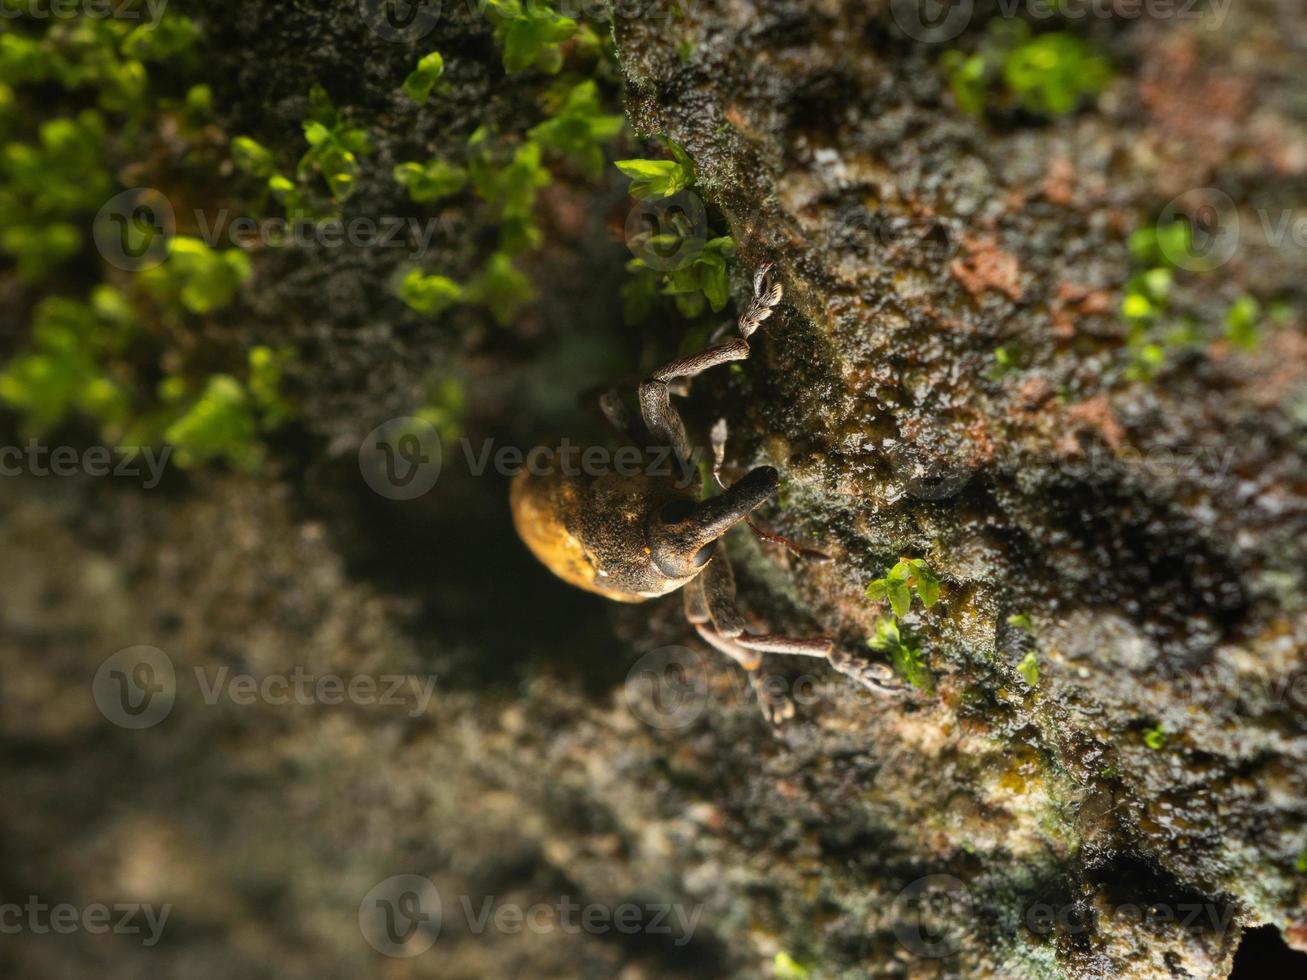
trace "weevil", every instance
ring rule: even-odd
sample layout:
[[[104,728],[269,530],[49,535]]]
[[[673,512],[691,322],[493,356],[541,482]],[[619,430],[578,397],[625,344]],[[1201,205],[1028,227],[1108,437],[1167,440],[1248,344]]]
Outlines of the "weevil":
[[[827,636],[804,637],[752,632],[736,606],[734,575],[721,539],[731,528],[744,521],[764,539],[780,542],[805,557],[826,557],[757,527],[748,515],[778,492],[779,474],[773,466],[756,467],[728,487],[720,480],[727,433],[724,420],[712,428],[713,476],[721,493],[701,500],[693,483],[651,466],[636,472],[590,474],[556,468],[519,471],[511,486],[511,508],[516,531],[533,554],[554,574],[571,584],[613,600],[638,603],[682,589],[686,618],[706,643],[735,660],[747,672],[766,717],[775,724],[794,715],[791,698],[762,681],[763,653],[824,657],[835,668],[880,693],[897,693],[889,668],[845,653]],[[638,384],[640,418],[658,448],[668,449],[689,468],[693,457],[685,426],[670,397],[692,378],[716,366],[746,360],[750,353],[749,339],[772,314],[784,294],[765,264],[754,274],[752,302],[736,323],[738,336],[664,365]],[[615,388],[602,394],[598,403],[607,421],[618,430],[633,435],[634,423]]]

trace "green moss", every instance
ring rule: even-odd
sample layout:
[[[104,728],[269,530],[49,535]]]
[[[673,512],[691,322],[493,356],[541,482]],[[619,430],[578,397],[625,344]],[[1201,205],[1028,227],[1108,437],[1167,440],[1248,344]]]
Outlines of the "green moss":
[[[872,581],[866,586],[865,595],[874,600],[887,600],[896,617],[906,616],[910,608],[912,591],[916,591],[924,607],[929,609],[938,601],[940,586],[939,579],[924,560],[901,558],[883,577]]]
[[[433,159],[424,163],[410,162],[397,165],[393,173],[395,180],[407,189],[411,200],[417,203],[430,203],[457,193],[467,185],[469,175],[465,169],[438,159]]]
[[[1144,266],[1126,285],[1121,311],[1126,327],[1128,362],[1125,375],[1128,381],[1151,381],[1165,365],[1173,353],[1202,346],[1205,338],[1196,321],[1190,316],[1177,317],[1172,314],[1171,299],[1177,270],[1187,269],[1202,274],[1206,269],[1193,250],[1191,229],[1186,222],[1176,221],[1166,225],[1142,228],[1131,235],[1129,245],[1137,263]],[[1245,295],[1238,298],[1225,312],[1222,335],[1231,343],[1245,349],[1255,349],[1261,340],[1262,306],[1255,297]]]
[[[541,102],[546,118],[521,134],[501,134],[482,124],[468,137],[462,161],[439,159],[398,164],[393,177],[406,188],[414,203],[430,203],[459,192],[469,183],[484,204],[487,220],[498,228],[498,246],[474,277],[462,284],[436,270],[408,269],[396,282],[396,293],[410,308],[434,317],[457,304],[484,305],[499,323],[508,324],[536,295],[530,279],[514,263],[514,258],[540,246],[543,237],[534,217],[539,191],[555,179],[545,164],[545,150],[568,162],[588,180],[602,178],[606,144],[618,138],[625,124],[623,115],[603,112],[597,81],[571,75],[549,88]],[[552,74],[560,71],[564,61],[563,43],[568,41],[573,59],[603,57],[604,45],[594,31],[562,16],[542,2],[521,3],[517,0],[492,0],[485,9],[502,47],[505,70],[516,73],[533,67]],[[427,55],[405,82],[406,93],[423,103],[444,67],[438,55]]]
[[[470,302],[485,304],[500,324],[505,324],[511,321],[520,309],[535,297],[535,291],[529,279],[513,265],[511,257],[505,252],[495,252],[490,258],[479,274],[466,286],[465,295]]]
[[[659,291],[658,275],[642,261],[638,259],[631,259],[625,266],[630,276],[620,289],[620,294],[624,322],[629,325],[636,325],[646,320],[653,310]]]
[[[400,280],[397,292],[400,299],[415,311],[431,316],[436,316],[462,300],[465,292],[458,283],[446,276],[423,274],[420,269],[413,268],[406,271]]]
[[[898,622],[891,616],[878,621],[874,634],[866,640],[872,649],[889,655],[891,664],[896,673],[912,686],[927,693],[934,692],[934,677],[925,663],[919,648],[902,635]]]
[[[469,139],[468,171],[475,189],[491,210],[492,218],[500,227],[500,249],[513,255],[539,246],[541,235],[534,221],[534,210],[538,191],[552,181],[552,176],[543,164],[541,147],[535,142],[524,142],[513,151],[511,159],[504,163],[503,151],[485,127],[480,127]]]
[[[1174,270],[1185,267],[1193,254],[1189,227],[1184,222],[1175,222],[1164,226],[1141,229],[1131,235],[1129,246],[1137,261],[1147,266],[1136,274],[1126,285],[1121,311],[1126,327],[1128,363],[1125,372],[1126,380],[1145,381],[1152,380],[1165,365],[1170,353],[1193,345],[1197,338],[1197,327],[1189,318],[1175,319],[1170,316],[1170,302],[1174,281]]]
[[[619,114],[605,114],[601,110],[596,82],[587,80],[569,88],[561,98],[556,112],[551,118],[529,130],[529,137],[541,146],[554,150],[569,159],[587,179],[598,181],[602,176],[604,164],[604,145],[617,138],[624,128],[625,118]]]
[[[164,439],[177,449],[176,460],[180,466],[189,467],[221,456],[240,469],[252,469],[260,461],[257,441],[258,425],[244,390],[236,379],[228,375],[221,374],[210,377],[199,398],[165,430]]]
[[[280,393],[282,368],[290,356],[290,351],[256,347],[249,353],[247,381],[243,384],[230,374],[216,374],[209,377],[197,397],[188,398],[185,384],[174,378],[163,382],[161,394],[165,402],[180,403],[180,409],[163,433],[163,440],[175,448],[177,464],[187,469],[212,460],[221,460],[239,469],[253,470],[263,461],[263,449],[258,437],[283,422],[290,414],[290,407]]]
[[[310,117],[301,125],[310,149],[300,158],[296,174],[301,180],[316,170],[323,177],[334,201],[339,203],[349,197],[355,187],[359,168],[358,157],[372,153],[371,142],[365,130],[350,123],[336,109],[322,85],[314,85],[310,93]]]
[[[562,44],[575,34],[578,26],[576,21],[555,12],[542,0],[488,0],[484,11],[494,26],[495,37],[503,49],[503,66],[507,72],[514,73],[533,68],[555,75],[561,69],[563,62]]]
[[[641,200],[671,196],[694,184],[696,173],[692,161],[682,148],[670,140],[664,140],[665,144],[673,156],[673,160],[636,159],[618,160],[615,165],[631,182],[628,192],[634,199]]]
[[[997,380],[1006,376],[1018,368],[1017,358],[1013,351],[1006,346],[1000,346],[993,351],[994,363],[986,374],[992,380]]]
[[[437,52],[431,52],[420,59],[414,71],[407,76],[402,85],[402,89],[411,100],[419,104],[426,104],[438,81],[444,73],[444,64],[442,56]]]
[[[442,440],[447,444],[452,443],[461,434],[466,400],[462,384],[457,378],[445,378],[434,386],[423,405],[414,413],[416,417],[428,423],[437,429]]]
[[[87,240],[78,227],[85,224],[86,215],[94,215],[112,193],[115,185],[105,166],[106,121],[100,112],[88,108],[74,117],[49,119],[39,126],[36,143],[14,142],[4,145],[0,158],[0,248],[17,261],[20,275],[30,281],[39,281],[53,274],[64,262],[80,252]]]
[[[773,959],[772,970],[773,976],[779,980],[807,980],[811,975],[810,970],[803,966],[789,954],[783,951],[777,953]]]
[[[1106,84],[1111,74],[1107,60],[1093,49],[1090,43],[1070,33],[1053,32],[1040,35],[1019,45],[1008,55],[1003,68],[1004,81],[1026,109],[1050,116],[1058,116],[1071,112],[1087,99],[1096,95]]]
[[[291,416],[291,405],[278,394],[288,352],[256,347],[235,371],[201,375],[192,386],[183,373],[186,363],[222,362],[203,343],[178,346],[174,339],[198,316],[207,316],[233,302],[252,270],[248,256],[238,249],[212,250],[198,238],[171,238],[164,263],[132,276],[120,276],[117,286],[78,283],[79,296],[48,296],[36,305],[30,337],[0,372],[0,400],[20,414],[23,429],[39,435],[80,417],[97,423],[102,438],[151,445],[173,436],[189,461],[220,457],[245,466],[258,455],[258,436]],[[131,172],[133,182],[151,183],[153,161],[136,159],[166,125],[185,140],[213,116],[212,89],[185,76],[198,65],[197,48],[203,31],[196,22],[170,11],[158,20],[93,17],[8,20],[0,42],[0,128],[6,140],[0,154],[0,247],[15,258],[22,276],[46,286],[71,258],[90,260],[91,237],[81,231],[120,187],[116,174]],[[271,155],[251,139],[233,147],[243,169],[272,174]],[[144,246],[151,231],[131,224],[123,230]],[[165,362],[179,372],[152,386]],[[156,91],[153,65],[168,62]],[[51,98],[62,108],[49,110]]]
[[[1261,304],[1251,295],[1243,295],[1236,300],[1227,311],[1224,319],[1225,337],[1234,345],[1249,350],[1256,349],[1260,342],[1259,326],[1262,314]]]
[[[1158,725],[1144,732],[1143,739],[1146,746],[1155,751],[1161,750],[1166,744],[1168,736],[1162,725]]]
[[[1002,18],[992,21],[977,51],[947,51],[940,61],[955,99],[961,110],[978,116],[988,108],[1018,107],[1031,113],[1052,117],[1067,115],[1095,97],[1112,77],[1109,62],[1092,43],[1068,32],[1056,31],[1033,35],[1024,21]]]
[[[232,301],[238,288],[251,274],[250,260],[245,252],[236,248],[220,250],[212,250],[201,240],[184,236],[175,236],[168,242],[168,261],[140,273],[139,283],[160,302],[169,306],[179,305],[192,313],[205,314],[221,309]]]
[[[49,297],[37,305],[29,347],[8,363],[0,374],[0,400],[23,415],[26,430],[38,435],[56,428],[76,412],[96,420],[109,430],[121,427],[128,416],[130,399],[127,390],[110,372],[109,361],[124,350],[137,329],[136,318],[120,294],[106,285],[96,288],[89,304],[65,297]]]
[[[1021,662],[1017,665],[1017,669],[1028,686],[1033,688],[1038,686],[1040,675],[1038,660],[1036,654],[1032,651],[1027,653]]]
[[[124,55],[141,61],[162,60],[190,51],[195,45],[201,34],[199,27],[189,18],[181,15],[163,16],[156,22],[143,23],[133,29],[122,41],[121,50]]]
[[[1030,617],[1025,614],[1013,614],[1006,617],[1006,624],[1022,630],[1030,635],[1034,635],[1034,628]]]
[[[735,254],[736,246],[731,236],[721,236],[705,242],[699,254],[687,253],[693,256],[684,266],[670,270],[664,274],[661,292],[673,297],[678,311],[687,318],[696,318],[710,308],[715,314],[724,309],[730,298],[727,271],[727,259]]]

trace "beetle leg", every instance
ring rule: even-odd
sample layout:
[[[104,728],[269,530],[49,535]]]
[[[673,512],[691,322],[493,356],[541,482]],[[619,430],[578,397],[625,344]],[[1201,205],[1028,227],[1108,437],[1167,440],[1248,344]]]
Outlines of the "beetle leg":
[[[639,395],[641,415],[650,432],[673,448],[681,459],[689,459],[691,452],[683,422],[675,408],[671,405],[669,383],[680,379],[692,377],[720,364],[746,359],[749,354],[749,345],[744,339],[739,338],[674,361],[666,365],[640,384]]]
[[[718,541],[713,559],[703,572],[684,587],[686,616],[702,638],[717,650],[733,658],[745,669],[764,716],[774,726],[795,716],[795,704],[786,691],[769,682],[767,674],[762,670],[763,660],[760,652],[746,647],[739,639],[745,636],[746,623],[735,605],[735,584],[732,570],[723,546]]]
[[[795,702],[786,691],[787,683],[777,684],[771,683],[771,679],[777,675],[766,675],[762,669],[749,671],[748,677],[765,719],[772,725],[776,726],[794,717],[796,710]]]
[[[770,264],[765,264],[756,271],[754,278],[754,298],[736,325],[741,336],[725,343],[716,344],[698,353],[673,361],[655,372],[639,385],[639,399],[642,417],[650,432],[670,445],[683,458],[689,459],[691,453],[683,422],[671,403],[669,385],[695,376],[720,364],[746,359],[751,351],[747,340],[771,314],[783,295],[783,290],[779,282],[769,282]]]
[[[874,693],[881,695],[901,695],[910,693],[906,687],[895,679],[892,669],[886,664],[850,654],[840,649],[835,649],[830,654],[829,661],[836,670],[861,684]]]
[[[714,624],[705,590],[704,576],[700,575],[682,587],[686,618],[693,625],[702,639],[715,649],[733,659],[747,671],[755,671],[761,664],[761,655],[740,646],[719,631]]]
[[[753,634],[745,633],[735,637],[736,642],[747,649],[768,652],[824,658],[828,658],[835,647],[833,641],[827,637],[795,637],[778,634]]]
[[[795,556],[818,563],[830,563],[833,559],[827,554],[819,550],[806,547],[785,536],[761,528],[751,517],[746,515],[744,519],[749,528],[759,539],[782,545]],[[718,487],[723,490],[727,489],[721,477],[728,431],[726,418],[719,418],[712,428],[710,435],[710,442],[713,459],[711,474]]]
[[[610,389],[599,395],[597,401],[599,409],[608,425],[619,435],[624,436],[630,435],[633,430],[633,421],[631,415],[616,389]]]

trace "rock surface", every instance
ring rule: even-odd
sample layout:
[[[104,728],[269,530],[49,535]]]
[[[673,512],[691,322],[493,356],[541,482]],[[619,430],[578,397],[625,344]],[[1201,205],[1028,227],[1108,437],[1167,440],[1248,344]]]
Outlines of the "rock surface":
[[[730,419],[732,465],[775,464],[787,490],[765,523],[833,551],[832,565],[808,565],[736,531],[742,605],[761,627],[830,632],[857,657],[886,609],[862,591],[902,555],[926,558],[944,580],[941,602],[903,617],[934,684],[887,699],[811,662],[771,657],[768,668],[799,705],[794,720],[769,728],[740,672],[691,640],[676,598],[619,610],[554,583],[513,540],[502,474],[472,475],[461,447],[449,446],[437,490],[413,504],[381,500],[360,480],[354,452],[373,425],[411,409],[436,371],[463,377],[471,393],[467,437],[518,446],[574,421],[573,395],[676,347],[674,323],[634,338],[620,326],[621,250],[604,239],[621,188],[584,200],[562,187],[545,207],[582,216],[533,271],[552,286],[532,321],[499,335],[421,320],[388,296],[392,260],[349,248],[261,260],[240,333],[297,347],[304,420],[260,476],[175,474],[148,492],[117,481],[5,478],[1,542],[13,570],[0,597],[3,894],[50,901],[172,903],[157,947],[130,935],[13,935],[0,948],[16,975],[355,976],[785,976],[1227,976],[1243,930],[1268,923],[1302,951],[1307,945],[1307,660],[1307,338],[1302,243],[1272,241],[1262,216],[1292,213],[1307,192],[1307,107],[1300,88],[1307,14],[1290,2],[1238,5],[1215,31],[1176,21],[1102,19],[1082,26],[1118,68],[1094,107],[1056,121],[958,111],[937,62],[946,45],[914,41],[887,3],[726,0],[616,20],[616,48],[632,127],[674,139],[695,159],[701,193],[741,246],[736,295],[755,266],[773,262],[787,295],[741,371],[699,380],[686,413],[700,434],[720,414]],[[392,94],[417,48],[380,42],[345,13],[239,3],[210,14],[232,131],[275,130],[310,76],[336,79],[338,101],[369,112],[379,138],[377,171],[516,105],[481,21],[456,10],[431,35],[451,66],[457,112],[415,114]],[[1229,195],[1242,221],[1238,252],[1216,272],[1177,276],[1175,302],[1215,338],[1146,381],[1128,377],[1119,301],[1137,267],[1126,242],[1182,192],[1207,186]],[[382,960],[359,929],[359,905],[379,881],[402,872],[431,877],[444,903],[436,947],[411,959]],[[163,649],[176,669],[176,704],[158,726],[134,732],[108,723],[90,694],[97,667],[114,651],[140,643]],[[291,677],[402,676],[400,704],[242,703],[232,675]],[[1224,310],[1244,293],[1285,304],[1289,316],[1249,352],[1219,339]],[[565,928],[560,903],[635,908],[636,930]],[[435,249],[452,269],[478,246],[454,210]],[[361,213],[393,213],[405,204],[379,179],[350,202]],[[689,689],[653,691],[642,681],[673,650]],[[527,910],[527,925],[477,925],[486,903]],[[956,45],[978,36],[998,7],[980,3]],[[1012,370],[994,370],[998,346],[1018,354]]]

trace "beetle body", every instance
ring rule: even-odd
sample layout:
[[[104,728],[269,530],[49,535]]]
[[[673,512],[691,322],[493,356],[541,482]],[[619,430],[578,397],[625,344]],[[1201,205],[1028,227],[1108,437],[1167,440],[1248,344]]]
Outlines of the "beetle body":
[[[512,481],[511,506],[516,530],[533,554],[556,575],[571,584],[617,601],[638,602],[670,593],[688,583],[713,559],[713,542],[769,497],[777,485],[777,473],[769,466],[754,471],[723,494],[701,502],[669,476],[606,473],[595,477],[552,470],[542,474],[522,471]]]

